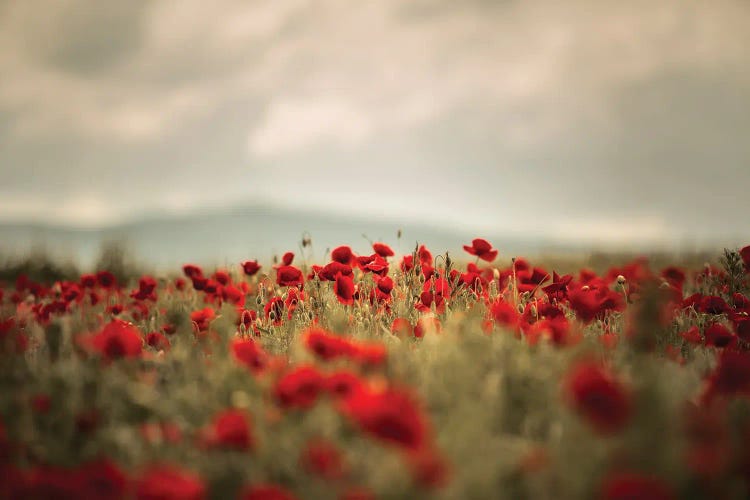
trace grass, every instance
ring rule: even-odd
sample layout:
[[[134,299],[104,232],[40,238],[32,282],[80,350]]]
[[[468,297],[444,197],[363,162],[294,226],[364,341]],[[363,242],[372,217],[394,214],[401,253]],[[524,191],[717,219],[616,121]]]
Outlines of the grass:
[[[670,263],[663,255],[625,265],[623,257],[576,262],[545,259],[525,267],[525,261],[481,263],[475,276],[462,265],[416,251],[405,260],[387,257],[390,292],[375,259],[356,261],[343,250],[343,267],[326,281],[324,271],[301,267],[304,278],[301,286],[279,286],[277,270],[265,265],[251,277],[240,266],[183,277],[126,281],[128,273],[118,271],[119,285],[109,285],[106,276],[70,276],[45,285],[38,276],[5,288],[0,304],[0,454],[0,498],[82,497],[91,498],[274,498],[389,498],[744,498],[749,494],[747,440],[750,436],[750,356],[747,351],[748,278],[739,252],[713,257],[708,267],[704,256],[680,266],[685,282],[662,270]],[[550,288],[552,271],[572,272],[584,267],[595,268],[595,274],[575,273],[563,289]]]

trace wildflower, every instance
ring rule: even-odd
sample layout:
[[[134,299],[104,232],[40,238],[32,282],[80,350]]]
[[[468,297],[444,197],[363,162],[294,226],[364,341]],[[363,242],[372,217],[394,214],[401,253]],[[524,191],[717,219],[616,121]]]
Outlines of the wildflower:
[[[235,359],[255,374],[262,372],[268,363],[268,355],[255,341],[251,340],[236,339],[232,341],[230,349]]]
[[[440,488],[446,485],[449,479],[450,471],[447,463],[435,450],[429,449],[425,449],[408,456],[411,473],[415,483],[423,488],[430,489]]]
[[[125,499],[128,487],[128,479],[124,473],[113,463],[106,459],[102,459],[86,463],[78,467],[74,475],[78,485],[78,498],[82,498],[94,500]]]
[[[701,344],[703,341],[700,330],[697,326],[693,326],[684,332],[681,332],[680,335],[683,339],[689,343],[694,344]]]
[[[117,283],[114,274],[108,271],[99,271],[96,275],[97,281],[99,285],[103,288],[108,289],[114,288]]]
[[[413,335],[413,328],[410,322],[405,318],[395,318],[391,326],[391,331],[395,336],[409,337]]]
[[[737,340],[736,335],[724,325],[720,323],[712,323],[705,331],[706,344],[718,347],[728,347],[736,344]]]
[[[314,439],[307,442],[302,452],[300,459],[300,463],[303,468],[309,472],[322,478],[330,481],[339,479],[344,476],[344,465],[342,456],[337,447],[328,441],[323,439]]]
[[[245,302],[245,295],[240,289],[233,285],[229,284],[221,288],[221,296],[223,300],[236,305],[243,305]]]
[[[205,307],[203,309],[191,312],[190,317],[191,321],[195,323],[200,331],[204,331],[208,329],[210,322],[213,321],[216,316],[215,311],[210,307]]]
[[[137,500],[204,500],[207,496],[207,489],[203,481],[199,476],[171,465],[158,465],[150,468],[137,480],[135,496]]]
[[[331,255],[331,260],[343,264],[351,265],[354,261],[355,257],[350,247],[348,246],[340,246],[332,250]]]
[[[745,266],[747,272],[750,273],[750,245],[743,247],[739,252]]]
[[[158,332],[151,332],[146,335],[146,344],[147,344],[157,350],[168,350],[170,347],[170,342],[165,336]]]
[[[109,361],[121,358],[131,358],[140,356],[142,349],[142,339],[139,330],[133,325],[121,320],[115,319],[108,323],[97,333],[91,337],[83,339],[84,346],[87,346],[102,355],[105,360]]]
[[[330,281],[335,281],[337,275],[340,274],[349,277],[351,277],[353,273],[352,267],[348,264],[345,264],[335,261],[328,264],[321,269],[317,274],[321,280]]]
[[[606,477],[601,487],[599,497],[602,500],[631,500],[635,499],[644,500],[676,500],[677,496],[668,485],[659,479],[653,476],[649,476],[636,473],[622,472],[617,472]]]
[[[80,285],[84,288],[94,288],[97,283],[97,276],[94,274],[82,274],[80,277]]]
[[[203,273],[202,269],[198,266],[191,264],[185,264],[182,269],[187,278],[191,279],[191,280],[197,277],[203,277]]]
[[[352,396],[359,391],[363,389],[364,385],[363,381],[355,374],[349,371],[343,370],[331,374],[326,377],[324,381],[324,387],[327,393],[337,399],[345,400]]]
[[[339,302],[345,305],[352,305],[354,301],[355,286],[352,277],[339,274],[335,277],[334,292]]]
[[[632,404],[631,397],[619,381],[597,364],[590,362],[584,362],[573,367],[565,378],[564,384],[569,402],[573,409],[583,416],[597,433],[604,435],[614,434],[620,431],[629,423],[632,412]]]
[[[418,407],[411,397],[404,392],[393,389],[389,389],[383,392],[376,392],[368,390],[362,390],[354,393],[345,402],[344,411],[363,431],[380,441],[408,450],[415,451],[423,449],[427,441],[428,433],[425,419]]]
[[[211,426],[207,429],[206,436],[206,444],[211,447],[227,449],[232,449],[240,451],[247,451],[254,448],[255,442],[249,423],[249,417],[244,411],[233,409],[227,409],[214,416]]]
[[[277,284],[280,286],[301,286],[303,282],[303,275],[300,269],[290,265],[282,265],[277,268]]]
[[[393,250],[387,245],[383,243],[377,242],[372,244],[372,247],[374,252],[381,257],[386,258],[390,256],[394,256]]]
[[[45,394],[37,394],[31,398],[31,405],[35,413],[40,415],[49,413],[51,406],[51,399],[49,395]]]
[[[303,342],[307,348],[315,354],[320,359],[327,361],[350,355],[353,351],[353,346],[347,339],[337,336],[319,328],[309,328],[303,335]]]
[[[282,324],[283,318],[283,314],[285,307],[285,303],[281,297],[274,297],[266,303],[264,307],[264,314],[266,318],[271,320],[276,327]]]
[[[295,255],[293,252],[286,252],[282,257],[282,265],[285,266],[291,266],[292,263],[294,259]]]
[[[276,383],[274,390],[276,401],[284,408],[296,408],[305,410],[311,408],[317,400],[318,396],[323,389],[324,380],[322,375],[313,366],[302,365],[289,372],[280,378]]]
[[[262,266],[260,266],[256,260],[252,261],[247,261],[242,263],[243,272],[248,276],[253,276],[258,273]]]
[[[750,354],[746,351],[741,351],[723,350],[720,355],[718,364],[708,379],[709,385],[706,396],[709,398],[716,396],[750,395]]]
[[[497,250],[492,248],[492,245],[486,240],[479,238],[472,240],[472,246],[464,245],[463,247],[466,252],[488,262],[491,262],[495,260],[498,254]]]
[[[295,500],[298,498],[286,489],[280,486],[272,484],[256,484],[256,485],[245,487],[241,492],[239,496],[239,500]]]
[[[230,283],[231,279],[228,273],[224,270],[216,270],[214,273],[212,278],[221,285],[224,286],[228,285]]]
[[[495,322],[500,325],[511,330],[517,329],[521,321],[521,316],[513,305],[501,299],[499,299],[490,306],[490,313]]]

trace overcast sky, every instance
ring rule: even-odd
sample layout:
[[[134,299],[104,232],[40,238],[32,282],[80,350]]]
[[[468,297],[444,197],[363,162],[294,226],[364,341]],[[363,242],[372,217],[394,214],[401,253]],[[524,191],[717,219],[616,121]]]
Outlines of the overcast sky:
[[[0,221],[34,221],[77,226],[101,226],[150,215],[256,203],[474,228],[477,233],[506,230],[566,239],[654,242],[750,237],[750,3],[746,0],[573,1],[343,0],[204,1],[0,0]]]

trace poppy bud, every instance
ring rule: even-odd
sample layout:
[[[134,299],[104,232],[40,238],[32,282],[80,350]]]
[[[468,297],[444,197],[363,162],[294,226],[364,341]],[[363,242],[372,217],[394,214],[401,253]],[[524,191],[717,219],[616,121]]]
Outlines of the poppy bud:
[[[624,285],[625,281],[626,283],[626,278],[622,275],[618,275],[616,280],[619,285]]]

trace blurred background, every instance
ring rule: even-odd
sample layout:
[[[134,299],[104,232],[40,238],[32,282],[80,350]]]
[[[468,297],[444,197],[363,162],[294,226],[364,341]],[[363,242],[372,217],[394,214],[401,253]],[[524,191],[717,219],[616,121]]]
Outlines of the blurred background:
[[[665,250],[687,252],[746,244],[750,236],[750,5],[747,0],[576,1],[392,0],[352,2],[348,0],[203,1],[0,0],[0,254],[13,257],[37,248],[92,266],[102,241],[123,241],[139,260],[155,266],[172,266],[189,261],[218,264],[256,258],[268,261],[274,253],[297,249],[306,230],[321,261],[326,248],[346,242],[359,252],[369,251],[369,240],[381,240],[406,253],[420,240],[438,251],[454,250],[478,235],[489,239],[505,258],[514,253]]]

